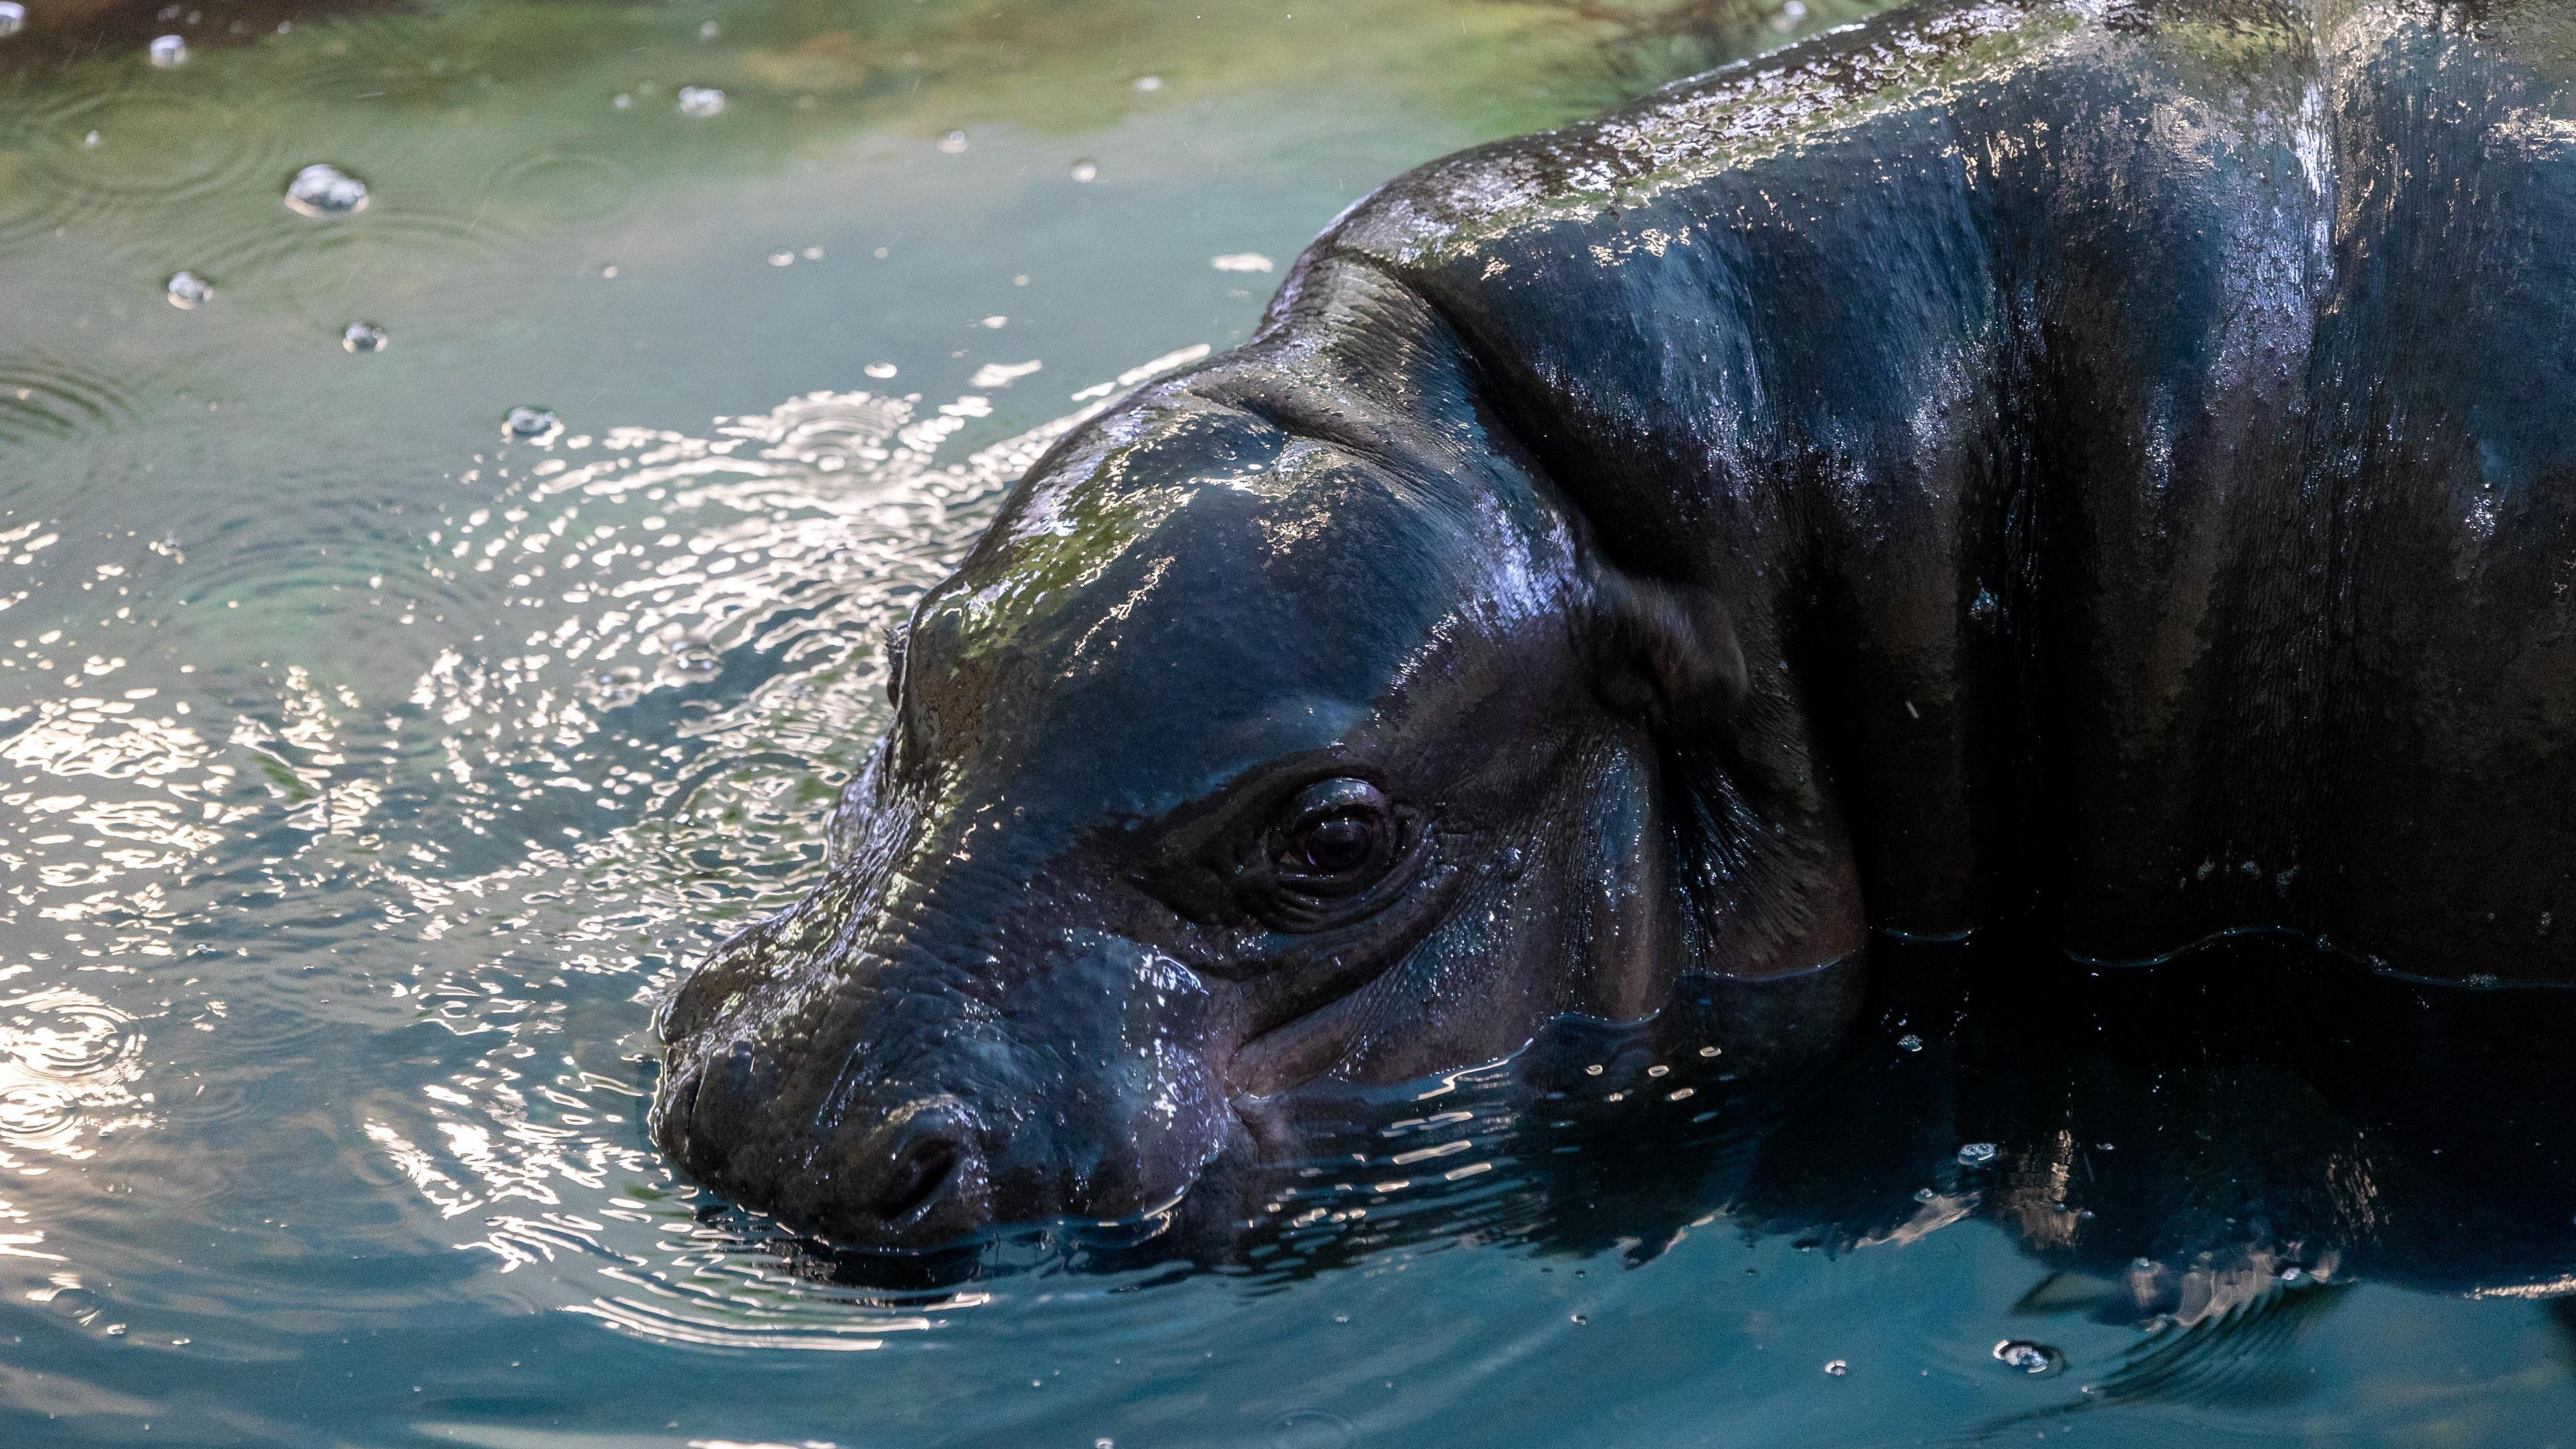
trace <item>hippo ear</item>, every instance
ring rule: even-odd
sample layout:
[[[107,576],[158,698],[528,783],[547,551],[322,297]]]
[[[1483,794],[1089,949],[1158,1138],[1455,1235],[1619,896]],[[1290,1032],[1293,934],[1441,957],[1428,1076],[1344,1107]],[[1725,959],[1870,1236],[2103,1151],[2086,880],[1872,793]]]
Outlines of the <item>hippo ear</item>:
[[[1732,615],[1716,593],[1704,587],[1644,578],[1605,565],[1595,572],[1592,582],[1599,634],[1602,696],[1614,708],[1643,715],[1658,733],[1686,740],[1707,730],[1729,715],[1748,693],[1747,666]]]

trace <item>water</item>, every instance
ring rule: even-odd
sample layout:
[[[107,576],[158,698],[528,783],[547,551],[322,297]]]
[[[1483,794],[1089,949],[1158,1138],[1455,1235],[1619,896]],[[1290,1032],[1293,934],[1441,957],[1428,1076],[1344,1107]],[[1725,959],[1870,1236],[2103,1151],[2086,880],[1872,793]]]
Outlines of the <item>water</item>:
[[[2352,1026],[2314,983],[2185,1021],[2168,1002],[2096,1001],[2074,1020],[2015,1025],[1995,989],[1879,1004],[1852,1057],[1778,1101],[1672,1085],[1587,1044],[1568,1092],[1637,1093],[1616,1125],[1565,1118],[1488,1072],[1353,1106],[1355,1162],[1285,1164],[1265,1237],[1205,1271],[1082,1233],[996,1243],[966,1276],[838,1263],[673,1181],[642,1137],[651,1002],[717,933],[792,897],[820,857],[824,803],[881,722],[879,637],[1046,440],[1129,385],[1243,337],[1286,258],[1364,189],[1419,159],[1570,116],[1723,55],[1855,12],[1639,1],[1620,25],[1490,0],[769,5],[88,6],[63,0],[0,49],[0,963],[0,1441],[598,1449],[699,1444],[1876,1444],[2076,1436],[2095,1442],[2560,1442],[2576,1419],[2570,1317],[2555,1308],[2575,1187],[2532,1074]],[[1995,1357],[2015,1340],[2065,1365],[2033,1376]],[[2345,1078],[2299,1057],[2285,1045],[2343,1043]],[[2290,1245],[2309,1210],[2355,1242]],[[2542,1009],[2493,991],[2496,1030]]]

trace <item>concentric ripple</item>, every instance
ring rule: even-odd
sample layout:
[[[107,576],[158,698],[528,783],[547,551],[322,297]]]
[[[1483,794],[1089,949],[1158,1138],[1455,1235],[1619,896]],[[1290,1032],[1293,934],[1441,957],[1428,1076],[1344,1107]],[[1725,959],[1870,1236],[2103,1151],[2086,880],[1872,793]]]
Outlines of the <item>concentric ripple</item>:
[[[18,162],[6,185],[0,185],[0,244],[61,227],[97,232],[129,231],[143,218],[183,216],[212,197],[251,186],[283,160],[277,138],[257,113],[190,96],[90,94],[55,101],[19,117],[0,141]]]
[[[130,1089],[141,1070],[143,1039],[131,1018],[89,993],[65,987],[47,987],[0,999],[0,1171],[24,1171],[37,1155],[76,1160],[93,1155],[97,1134],[153,1123]]]
[[[56,356],[42,355],[28,358],[0,358],[0,443],[65,442],[125,429],[135,420],[145,390],[141,380],[113,375],[99,368]]]

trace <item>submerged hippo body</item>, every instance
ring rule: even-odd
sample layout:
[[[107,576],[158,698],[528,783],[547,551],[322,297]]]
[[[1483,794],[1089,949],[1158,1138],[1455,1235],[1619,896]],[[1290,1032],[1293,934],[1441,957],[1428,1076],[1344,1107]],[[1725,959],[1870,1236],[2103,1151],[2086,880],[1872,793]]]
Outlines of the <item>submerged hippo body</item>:
[[[1364,200],[1300,259],[1249,345],[1140,393],[1072,434],[1029,471],[957,574],[921,601],[895,651],[896,723],[839,808],[827,875],[801,904],[726,944],[669,1002],[655,1138],[697,1179],[843,1241],[927,1245],[993,1221],[1148,1213],[1265,1148],[1266,1105],[1305,1082],[1393,1082],[1508,1056],[1561,1017],[1644,1018],[1694,981],[1698,1054],[1751,1066],[1837,1032],[1854,1008],[1870,931],[1939,938],[2015,921],[2082,959],[2143,962],[2240,929],[2288,930],[2423,976],[2576,981],[2576,757],[2576,32],[2563,4],[2076,2],[1917,8],[1664,91],[1598,121],[1438,161]]]

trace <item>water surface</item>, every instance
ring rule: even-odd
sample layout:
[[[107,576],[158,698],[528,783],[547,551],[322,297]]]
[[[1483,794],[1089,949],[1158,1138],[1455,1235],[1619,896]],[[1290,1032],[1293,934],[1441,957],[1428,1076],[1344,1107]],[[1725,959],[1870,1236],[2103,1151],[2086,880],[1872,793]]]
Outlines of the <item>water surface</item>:
[[[1292,1171],[1265,1247],[1203,1271],[1060,1238],[998,1244],[970,1277],[889,1288],[675,1181],[643,1138],[652,1002],[727,927],[792,899],[820,859],[824,805],[883,722],[877,641],[1047,439],[1153,373],[1239,341],[1304,239],[1377,181],[1455,147],[1566,119],[1675,74],[1860,13],[1834,5],[1145,0],[715,4],[30,4],[27,28],[0,41],[0,1261],[0,1436],[8,1441],[365,1446],[1866,1444],[2077,1435],[2096,1442],[2558,1442],[2576,1412],[2549,1204],[2494,1217],[2384,1177],[2432,1148],[2338,1137],[2351,1094],[2234,1145],[2325,1191],[2452,1204],[2389,1229],[2376,1271],[2232,1250],[2285,1235],[2130,1186],[2083,1206],[2093,1158],[2054,1150],[2025,1089],[2000,1127],[1965,1119],[1996,1099],[1964,994],[1883,1006],[1850,1061],[1801,1099],[1610,1141],[1566,1135],[1491,1073],[1380,1102],[1351,1169]],[[2061,1071],[2108,1085],[2048,1122],[2187,1085],[2211,1119],[2296,1096],[2261,1050],[2222,1066]],[[320,163],[364,183],[366,202],[288,206],[289,180]],[[2576,1181],[2539,1136],[2521,1177],[2537,1199]],[[2026,1337],[2062,1355],[2062,1373],[2019,1374],[1992,1351]],[[2460,1110],[2491,1117],[2496,1087],[2470,1072]],[[2166,1279],[2138,1288],[2116,1260],[2134,1245]]]

